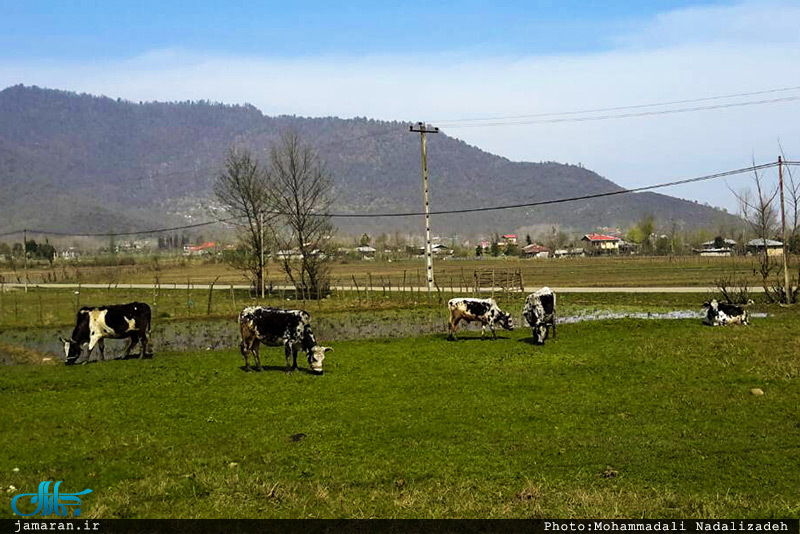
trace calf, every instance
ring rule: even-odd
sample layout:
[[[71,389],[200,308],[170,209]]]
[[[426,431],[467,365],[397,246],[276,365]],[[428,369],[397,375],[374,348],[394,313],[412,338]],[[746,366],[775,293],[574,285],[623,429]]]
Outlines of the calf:
[[[709,302],[704,303],[703,306],[706,310],[706,315],[702,321],[709,326],[715,326],[731,324],[738,324],[749,325],[749,313],[738,306],[727,303],[719,303],[715,298]]]
[[[552,327],[553,339],[556,335],[556,296],[554,292],[547,287],[543,288],[529,295],[523,308],[523,315],[529,325],[532,329],[535,344],[543,346],[548,334],[548,328]]]
[[[496,339],[495,326],[497,323],[503,328],[509,330],[513,330],[514,326],[513,321],[510,315],[500,310],[496,303],[493,299],[460,298],[455,298],[448,301],[448,307],[450,314],[448,340],[455,340],[455,333],[459,322],[463,320],[467,322],[480,322],[482,326],[482,331],[481,338],[485,337],[485,329],[488,324],[490,328],[494,339]]]
[[[318,345],[309,323],[310,317],[307,312],[300,310],[286,310],[274,308],[258,307],[247,307],[239,315],[239,324],[241,337],[240,350],[245,360],[245,371],[249,371],[249,354],[253,354],[254,364],[257,370],[261,369],[259,350],[260,343],[270,344],[283,343],[284,347],[287,372],[297,369],[297,352],[302,349],[306,354],[311,371],[318,374],[322,374],[322,367],[326,352],[334,349]]]
[[[99,307],[81,307],[76,316],[76,325],[69,339],[59,338],[64,344],[66,363],[71,366],[81,356],[84,345],[88,344],[88,358],[95,346],[99,346],[100,360],[104,360],[104,338],[129,339],[129,343],[125,349],[125,358],[129,355],[131,350],[140,342],[140,358],[148,354],[149,344],[149,335],[151,323],[151,309],[147,304],[136,302],[127,304],[103,306]]]

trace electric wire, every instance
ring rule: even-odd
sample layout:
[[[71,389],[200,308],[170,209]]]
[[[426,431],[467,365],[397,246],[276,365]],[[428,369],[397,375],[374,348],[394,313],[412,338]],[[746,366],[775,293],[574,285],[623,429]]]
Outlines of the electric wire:
[[[778,162],[771,162],[722,172],[635,188],[628,189],[624,188],[618,190],[564,198],[506,205],[431,211],[429,215],[449,215],[535,207],[628,194],[705,181],[772,168],[778,166]],[[233,223],[239,217],[226,217],[204,222],[165,228],[120,232],[81,233],[36,229],[15,230],[0,233],[0,237],[4,237],[21,234],[25,232],[36,235],[44,235],[78,237],[101,237],[143,235],[172,232],[181,230],[197,228],[223,223]],[[325,213],[313,214],[320,217],[341,218],[388,218],[422,216],[425,212],[402,212],[398,213]],[[783,166],[800,166],[800,161],[784,161]],[[268,212],[274,215],[278,212]]]
[[[653,111],[638,112],[590,116],[586,117],[577,117],[546,119],[502,121],[473,124],[466,124],[442,126],[441,129],[479,128],[484,127],[512,126],[523,125],[564,123],[597,121],[614,119],[665,115],[741,107],[788,102],[800,101],[800,96],[791,96],[772,99],[731,103]]]
[[[534,114],[520,115],[513,115],[477,118],[447,119],[442,119],[433,121],[441,124],[467,122],[480,121],[492,121],[560,116],[617,111],[672,105],[685,104],[758,95],[800,90],[800,86],[793,86],[789,87],[750,92],[722,95],[699,98],[644,104],[590,109],[560,112],[550,112]]]

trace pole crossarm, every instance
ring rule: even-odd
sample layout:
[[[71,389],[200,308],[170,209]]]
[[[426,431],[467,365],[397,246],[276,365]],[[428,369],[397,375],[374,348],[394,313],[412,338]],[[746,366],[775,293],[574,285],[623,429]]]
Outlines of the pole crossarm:
[[[409,131],[417,133],[439,133],[439,128],[434,126],[428,125],[422,122],[417,122],[409,127]]]

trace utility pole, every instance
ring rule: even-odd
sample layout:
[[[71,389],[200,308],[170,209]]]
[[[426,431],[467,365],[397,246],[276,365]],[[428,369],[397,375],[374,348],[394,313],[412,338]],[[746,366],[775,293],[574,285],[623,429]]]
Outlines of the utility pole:
[[[434,278],[432,252],[431,232],[429,206],[429,196],[426,133],[439,133],[439,128],[430,126],[422,122],[419,122],[409,127],[411,132],[420,133],[421,137],[421,161],[422,177],[423,197],[426,231],[426,260],[427,284],[429,293],[433,291],[434,287]]]
[[[785,220],[784,193],[783,168],[782,156],[778,155],[778,170],[780,197],[781,213],[781,221],[783,248],[784,287],[787,304],[792,304],[791,289],[789,278],[788,263],[788,251]]]
[[[27,231],[25,228],[23,231],[23,247],[24,269],[24,283],[25,293],[28,293],[28,284],[27,261]]]
[[[261,299],[263,300],[265,297],[265,275],[264,252],[264,215],[262,211],[259,215],[260,243],[260,285]]]

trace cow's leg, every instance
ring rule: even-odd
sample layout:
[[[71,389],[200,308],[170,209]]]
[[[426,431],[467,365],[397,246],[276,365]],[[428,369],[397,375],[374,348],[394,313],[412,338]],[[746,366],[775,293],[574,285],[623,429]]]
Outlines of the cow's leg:
[[[260,360],[260,354],[259,350],[260,346],[259,340],[255,339],[252,345],[252,352],[254,361],[254,365],[258,371],[262,371],[262,366]]]
[[[99,352],[100,357],[98,358],[102,361],[104,361],[104,340],[100,339],[97,344],[97,345]]]
[[[247,346],[243,341],[241,353],[243,356],[245,363],[244,371],[248,373],[250,369],[249,364],[249,357],[252,351],[252,346]]]
[[[497,336],[496,335],[494,322],[490,322],[489,325],[491,332],[492,332],[493,340],[496,340]]]
[[[148,351],[150,347],[149,333],[145,331],[140,333],[140,343],[139,358],[144,359],[148,355]]]
[[[139,335],[134,333],[130,337],[127,345],[125,349],[124,348],[124,353],[123,358],[126,359],[130,356],[130,353],[139,341]]]
[[[252,339],[247,339],[243,337],[243,338],[240,344],[240,351],[245,361],[245,372],[249,371],[249,356],[252,351]]]
[[[449,325],[450,327],[448,339],[452,341],[456,339],[455,333],[457,330],[457,326],[461,319],[461,316],[458,316],[454,318],[451,317],[450,323]]]
[[[288,373],[290,373],[297,368],[296,361],[296,356],[297,352],[292,341],[287,340],[284,344],[285,350],[285,355],[286,369]],[[294,363],[292,366],[292,359],[294,359]]]
[[[98,343],[102,341],[102,335],[96,332],[91,332],[88,347],[87,359],[90,359],[91,353],[94,348]]]

